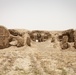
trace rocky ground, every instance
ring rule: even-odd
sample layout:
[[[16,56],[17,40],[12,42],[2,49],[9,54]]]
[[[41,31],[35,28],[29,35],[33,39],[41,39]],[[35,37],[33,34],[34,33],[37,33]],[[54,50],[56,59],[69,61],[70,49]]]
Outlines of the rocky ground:
[[[30,47],[26,45],[22,47],[11,46],[11,47],[3,49],[0,49],[0,75],[76,75],[76,49],[73,47],[69,47],[68,49],[62,50],[61,49],[58,41],[57,40],[54,42],[52,44],[50,39],[44,42],[38,43],[40,42],[33,42],[32,40],[31,45],[31,47]],[[73,43],[69,43],[72,45],[73,45]]]

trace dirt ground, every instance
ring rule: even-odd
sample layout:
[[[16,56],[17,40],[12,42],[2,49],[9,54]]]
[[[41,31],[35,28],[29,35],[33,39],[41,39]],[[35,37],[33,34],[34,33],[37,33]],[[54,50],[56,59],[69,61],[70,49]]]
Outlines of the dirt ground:
[[[55,34],[57,33],[58,34],[60,33],[56,31],[57,32],[50,32],[54,37],[55,35],[55,42],[51,43],[51,39],[48,40],[44,42],[33,42],[32,40],[31,45],[31,47],[30,47],[26,45],[22,47],[11,46],[9,48],[1,49],[0,50],[0,75],[76,75],[76,50],[73,46],[72,47],[73,43],[68,43],[72,46],[67,49],[63,50],[60,48],[60,44],[57,39]]]

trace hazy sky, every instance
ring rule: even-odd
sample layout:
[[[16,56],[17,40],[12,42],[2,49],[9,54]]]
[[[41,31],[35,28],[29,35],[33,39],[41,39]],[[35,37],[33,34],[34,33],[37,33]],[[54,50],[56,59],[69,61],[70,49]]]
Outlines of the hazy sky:
[[[7,27],[8,28],[17,28],[21,29],[22,28],[27,29],[31,29],[31,30],[35,29],[46,30],[62,30],[72,28],[76,29],[76,0],[0,0],[0,25],[3,25]]]

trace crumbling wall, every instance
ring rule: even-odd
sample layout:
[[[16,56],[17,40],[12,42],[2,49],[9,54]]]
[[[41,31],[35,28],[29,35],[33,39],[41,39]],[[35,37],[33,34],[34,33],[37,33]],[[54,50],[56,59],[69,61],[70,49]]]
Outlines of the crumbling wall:
[[[27,45],[27,46],[31,46],[32,41],[37,42],[44,42],[48,40],[51,42],[49,43],[54,43],[52,44],[59,42],[60,42],[60,45],[58,44],[61,48],[62,49],[66,49],[70,47],[69,43],[74,43],[73,46],[75,49],[76,47],[76,30],[70,29],[63,31],[62,30],[61,35],[59,35],[60,33],[57,33],[59,32],[53,34],[53,33],[48,32],[50,31],[39,31],[41,30],[28,31],[21,33],[14,29],[7,29],[6,27],[2,26],[0,26],[0,49],[2,49],[13,45],[14,46],[21,47]],[[57,40],[58,38],[58,42]]]
[[[69,46],[68,44],[70,43],[74,43],[74,48],[76,48],[76,31],[72,29],[68,29],[68,30],[63,31],[61,35],[57,37],[60,39],[58,40],[62,43],[60,45],[62,49],[66,49],[70,47]]]
[[[35,30],[36,31],[32,31],[30,34],[30,38],[34,41],[38,40],[38,42],[43,42],[47,40],[51,37],[51,34],[50,33],[45,31],[41,31]]]
[[[0,49],[2,49],[8,47],[9,47],[9,42],[10,34],[8,30],[8,29],[3,26],[0,26]]]

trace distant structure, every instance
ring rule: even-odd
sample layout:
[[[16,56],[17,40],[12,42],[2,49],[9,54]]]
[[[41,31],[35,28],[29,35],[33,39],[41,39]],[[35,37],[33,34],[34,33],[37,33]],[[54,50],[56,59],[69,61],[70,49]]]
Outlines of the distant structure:
[[[9,30],[5,27],[4,26],[0,26],[0,49],[2,49],[6,48],[10,46],[10,42],[14,40],[17,40],[17,42],[16,46],[19,47],[23,46],[24,45],[24,41],[22,37],[21,38],[20,33],[15,30]],[[11,32],[12,32],[12,33],[11,34]],[[15,37],[15,35],[16,35],[16,36]]]
[[[68,42],[69,43],[73,42],[72,43],[74,42],[74,48],[76,48],[76,31],[72,29],[68,29],[68,30],[63,31],[61,35],[59,37],[60,42],[61,40],[61,44],[60,45],[62,49],[66,49],[69,48]]]
[[[73,46],[76,50],[76,30],[70,29],[66,30],[61,32],[61,34],[60,36],[58,32],[57,36],[55,32],[55,35],[51,35],[53,34],[47,31],[38,31],[40,30],[29,31],[26,33],[21,33],[17,30],[13,29],[7,29],[6,27],[2,26],[0,26],[0,49],[8,48],[10,46],[14,46],[21,47],[25,45],[29,46],[30,47],[31,47],[31,43],[32,41],[35,42],[39,42],[37,43],[48,41],[46,40],[50,40],[50,43],[54,43],[52,44],[57,43],[55,41],[57,40],[54,40],[58,38],[60,45],[61,49],[64,49],[62,50],[67,49],[70,47],[69,43],[74,43],[74,46]]]
[[[35,41],[39,42],[43,42],[49,39],[50,37],[51,39],[51,34],[50,33],[45,31],[41,31],[35,30],[36,31],[32,31],[30,34],[30,37],[33,41],[37,42]]]

